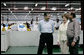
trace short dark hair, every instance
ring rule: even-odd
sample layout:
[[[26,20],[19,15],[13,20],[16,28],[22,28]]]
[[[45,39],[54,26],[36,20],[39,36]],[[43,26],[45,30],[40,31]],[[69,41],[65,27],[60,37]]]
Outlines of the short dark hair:
[[[71,13],[71,17],[72,15],[74,19],[76,17],[75,13]]]
[[[46,16],[51,13],[44,13],[44,16]]]
[[[5,24],[3,24],[3,27],[5,27]]]

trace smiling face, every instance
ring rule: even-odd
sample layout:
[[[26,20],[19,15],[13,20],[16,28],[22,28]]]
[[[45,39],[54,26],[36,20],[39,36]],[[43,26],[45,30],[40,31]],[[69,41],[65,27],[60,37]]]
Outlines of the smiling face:
[[[63,22],[66,23],[67,21],[67,19],[64,15],[63,17]]]

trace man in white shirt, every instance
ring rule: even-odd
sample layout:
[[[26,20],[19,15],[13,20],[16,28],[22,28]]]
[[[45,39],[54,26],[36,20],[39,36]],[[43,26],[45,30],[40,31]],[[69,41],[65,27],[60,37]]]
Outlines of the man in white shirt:
[[[60,19],[56,19],[55,27],[57,31],[58,30],[60,25],[61,25],[61,21],[58,20]]]
[[[51,19],[50,21],[50,14],[48,13],[44,13],[44,19],[40,21],[39,20],[38,26],[40,33],[41,31],[40,39],[39,43],[38,54],[42,54],[43,48],[45,47],[45,43],[46,43],[48,51],[48,54],[52,54],[53,41],[53,35],[52,35],[54,31],[54,23]]]

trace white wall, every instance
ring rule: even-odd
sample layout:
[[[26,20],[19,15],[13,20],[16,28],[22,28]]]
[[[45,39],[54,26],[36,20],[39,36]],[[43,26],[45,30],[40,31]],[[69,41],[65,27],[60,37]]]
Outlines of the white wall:
[[[28,32],[18,31],[13,31],[11,32],[10,33],[10,46],[38,46],[39,42],[39,38],[40,34],[41,33],[33,31],[32,33],[32,31]]]
[[[31,32],[25,31],[27,32],[19,31],[13,31],[11,32],[10,33],[10,40],[9,38],[10,42],[10,46],[38,46],[39,44],[40,32],[34,31],[29,31]],[[53,35],[54,40],[53,44],[56,45],[57,43],[57,31],[55,31]],[[83,32],[81,32],[80,39],[80,44],[83,44]]]

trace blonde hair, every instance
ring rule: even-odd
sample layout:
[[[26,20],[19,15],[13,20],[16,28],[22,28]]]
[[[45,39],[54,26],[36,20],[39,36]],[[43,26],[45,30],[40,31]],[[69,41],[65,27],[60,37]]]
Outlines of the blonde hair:
[[[68,21],[68,13],[66,13],[62,15],[62,19],[64,16]]]

